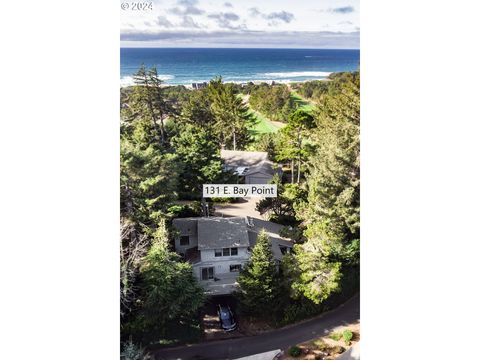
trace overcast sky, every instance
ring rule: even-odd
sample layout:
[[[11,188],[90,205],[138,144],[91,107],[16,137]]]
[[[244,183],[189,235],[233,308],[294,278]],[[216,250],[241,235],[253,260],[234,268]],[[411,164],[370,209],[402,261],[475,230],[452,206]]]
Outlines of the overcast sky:
[[[154,0],[153,11],[121,10],[121,47],[225,47],[336,48],[359,48],[359,0],[232,0],[228,1],[212,0]],[[121,0],[120,3],[129,1]]]

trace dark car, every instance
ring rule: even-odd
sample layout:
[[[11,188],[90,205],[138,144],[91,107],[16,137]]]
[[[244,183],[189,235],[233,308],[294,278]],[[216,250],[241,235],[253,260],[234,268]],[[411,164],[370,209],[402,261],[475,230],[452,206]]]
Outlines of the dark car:
[[[229,306],[222,305],[218,305],[218,314],[220,323],[222,328],[226,331],[231,331],[235,330],[237,326],[233,313],[230,308]]]

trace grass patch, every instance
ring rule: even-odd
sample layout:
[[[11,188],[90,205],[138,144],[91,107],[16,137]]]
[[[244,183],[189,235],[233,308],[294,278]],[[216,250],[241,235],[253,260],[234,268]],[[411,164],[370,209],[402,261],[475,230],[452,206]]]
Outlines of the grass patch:
[[[297,107],[299,109],[303,110],[307,112],[311,112],[315,110],[316,106],[315,105],[299,95],[298,93],[293,90],[292,89],[290,95],[292,99]]]
[[[342,333],[338,332],[334,332],[330,334],[329,335],[328,337],[333,340],[338,341],[343,337]]]
[[[350,345],[351,341],[353,337],[353,334],[351,330],[348,329],[343,332],[343,338],[346,345]]]

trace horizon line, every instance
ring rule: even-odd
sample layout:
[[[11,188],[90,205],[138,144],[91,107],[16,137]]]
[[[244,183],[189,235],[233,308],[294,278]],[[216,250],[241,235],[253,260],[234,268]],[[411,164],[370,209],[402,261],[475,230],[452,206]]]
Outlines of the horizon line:
[[[270,50],[274,49],[283,50],[360,50],[360,48],[331,48],[309,47],[304,48],[294,47],[194,47],[160,46],[144,46],[146,47],[138,46],[120,46],[120,49],[256,49],[254,50],[262,49],[266,49]]]

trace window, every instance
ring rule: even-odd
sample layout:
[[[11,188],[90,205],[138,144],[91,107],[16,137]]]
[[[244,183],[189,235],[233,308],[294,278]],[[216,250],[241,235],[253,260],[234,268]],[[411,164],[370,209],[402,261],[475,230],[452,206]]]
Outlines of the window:
[[[215,249],[215,257],[230,256],[237,256],[238,254],[238,248],[224,248],[222,249]]]
[[[214,267],[209,267],[207,268],[202,268],[201,271],[201,276],[202,280],[206,280],[213,279],[214,277]]]
[[[181,236],[180,239],[180,246],[188,246],[189,244],[189,236],[187,235],[185,236]]]
[[[282,254],[282,255],[286,255],[288,253],[289,255],[290,251],[290,248],[288,247],[283,246],[279,246],[280,250]]]
[[[242,267],[241,264],[233,264],[235,265],[230,265],[230,272],[238,272],[240,271]]]

